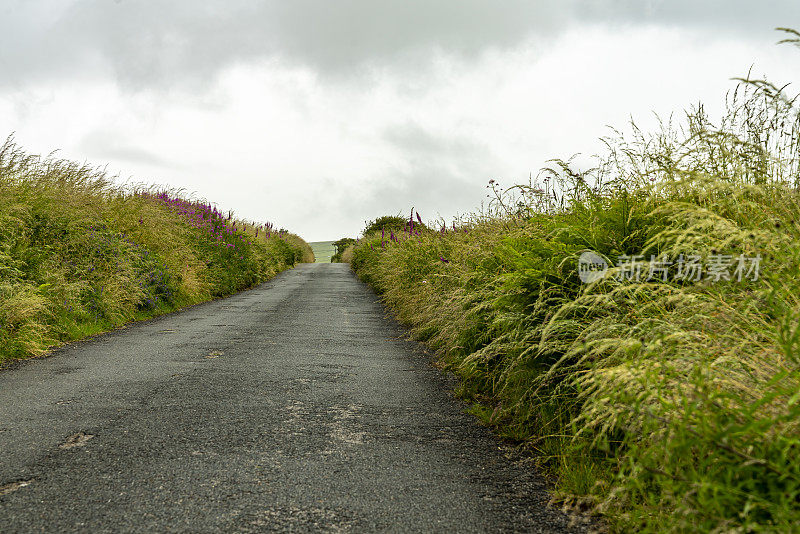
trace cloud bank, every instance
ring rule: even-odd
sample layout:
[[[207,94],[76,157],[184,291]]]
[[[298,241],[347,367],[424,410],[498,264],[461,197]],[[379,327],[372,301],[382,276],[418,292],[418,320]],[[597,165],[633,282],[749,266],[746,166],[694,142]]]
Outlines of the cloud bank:
[[[728,78],[745,74],[749,67],[785,83],[796,70],[796,52],[773,45],[781,36],[772,30],[777,26],[800,26],[800,3],[788,1],[585,0],[545,1],[411,0],[227,0],[202,1],[92,0],[8,0],[0,4],[0,124],[28,150],[45,154],[58,148],[63,156],[99,164],[139,181],[167,183],[209,199],[250,219],[270,219],[311,239],[334,239],[359,232],[365,218],[417,208],[427,217],[450,216],[479,208],[489,177],[509,183],[526,179],[550,158],[597,150],[606,125],[623,126],[630,116],[647,124],[653,111],[666,116],[702,100],[713,110],[732,86]]]

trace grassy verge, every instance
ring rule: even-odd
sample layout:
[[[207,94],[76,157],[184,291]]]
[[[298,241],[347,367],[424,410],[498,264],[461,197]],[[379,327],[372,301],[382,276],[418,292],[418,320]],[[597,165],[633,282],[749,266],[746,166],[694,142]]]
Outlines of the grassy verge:
[[[609,152],[594,169],[579,172],[560,160],[533,182],[505,189],[489,183],[495,199],[489,211],[457,224],[429,230],[410,219],[399,228],[367,230],[352,252],[351,265],[360,278],[373,286],[417,338],[435,349],[444,364],[461,378],[460,394],[473,402],[473,412],[502,435],[526,443],[556,478],[561,501],[602,513],[613,531],[680,532],[791,532],[800,524],[800,170],[800,110],[794,101],[770,83],[746,81],[730,96],[727,116],[713,125],[700,108],[688,113],[685,123],[648,135],[634,128],[632,134],[608,140]],[[605,276],[586,284],[578,276],[579,257],[592,250],[611,265]],[[692,262],[701,265],[699,277],[686,266]]]
[[[112,329],[132,320],[146,318],[248,288],[301,261],[315,261],[310,247],[299,237],[267,225],[238,220],[207,203],[185,199],[171,192],[148,190],[127,190],[115,187],[103,171],[67,161],[27,155],[10,140],[0,147],[0,363],[41,354],[54,345]]]

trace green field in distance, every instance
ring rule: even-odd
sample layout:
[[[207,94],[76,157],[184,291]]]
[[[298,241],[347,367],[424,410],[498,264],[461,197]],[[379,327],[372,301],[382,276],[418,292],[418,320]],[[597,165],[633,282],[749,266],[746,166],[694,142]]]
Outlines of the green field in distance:
[[[314,253],[317,263],[329,263],[335,251],[335,247],[333,245],[334,241],[324,241],[320,242],[311,242],[309,243]]]

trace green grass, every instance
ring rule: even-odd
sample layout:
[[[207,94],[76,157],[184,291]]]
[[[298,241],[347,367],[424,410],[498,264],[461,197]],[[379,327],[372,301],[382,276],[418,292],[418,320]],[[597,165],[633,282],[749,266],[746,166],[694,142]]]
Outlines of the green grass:
[[[606,141],[610,150],[592,170],[580,172],[561,160],[544,170],[537,181],[504,189],[490,183],[494,198],[490,209],[448,229],[404,228],[391,237],[367,231],[352,253],[351,265],[361,279],[372,285],[417,338],[435,349],[444,365],[460,377],[459,395],[473,402],[472,412],[501,435],[524,443],[555,478],[561,503],[602,514],[612,532],[792,532],[800,522],[800,214],[800,110],[795,100],[765,81],[743,81],[729,97],[727,115],[716,125],[699,109],[688,112],[684,122],[650,134],[637,130]],[[577,278],[577,257],[590,249],[616,263],[621,254],[667,255],[670,259],[696,252],[706,264],[717,254],[763,256],[758,280],[690,282],[675,280],[676,266],[671,266],[668,280],[620,280],[608,277],[587,286]],[[608,274],[620,275],[619,265]],[[800,35],[789,31],[793,43]]]
[[[11,360],[41,355],[54,345],[110,330],[130,321],[147,318],[251,287],[302,261],[314,261],[312,250],[302,239],[282,229],[233,218],[232,213],[223,214],[207,202],[182,198],[174,192],[121,189],[101,170],[63,160],[27,155],[9,139],[0,148],[0,365]]]
[[[330,263],[331,259],[335,252],[335,248],[333,245],[334,241],[323,241],[319,242],[310,242],[309,244],[313,250],[316,262],[320,263]]]

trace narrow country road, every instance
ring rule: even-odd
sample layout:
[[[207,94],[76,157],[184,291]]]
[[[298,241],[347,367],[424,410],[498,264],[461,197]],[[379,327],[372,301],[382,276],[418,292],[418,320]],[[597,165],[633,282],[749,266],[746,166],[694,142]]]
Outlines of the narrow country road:
[[[62,348],[49,358],[24,362],[0,373],[0,532],[260,532],[265,531],[566,532],[569,518],[545,506],[548,497],[531,465],[494,439],[450,393],[452,387],[417,344],[403,339],[401,327],[390,318],[376,296],[342,264],[304,264],[257,288]]]

